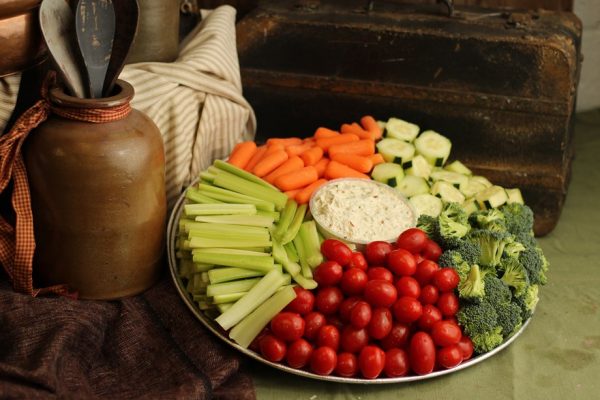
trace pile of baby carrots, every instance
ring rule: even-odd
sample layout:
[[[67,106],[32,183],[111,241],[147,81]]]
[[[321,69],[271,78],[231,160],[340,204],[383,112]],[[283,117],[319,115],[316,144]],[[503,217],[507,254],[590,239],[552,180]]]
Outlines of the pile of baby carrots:
[[[301,205],[307,203],[312,193],[330,179],[352,177],[369,179],[369,173],[375,165],[384,162],[382,156],[375,152],[375,142],[382,137],[382,130],[372,116],[367,115],[361,118],[360,123],[343,124],[338,131],[320,126],[311,137],[270,138],[263,146],[251,141],[242,142],[236,145],[229,158],[228,162],[238,167],[250,172],[274,185]]]

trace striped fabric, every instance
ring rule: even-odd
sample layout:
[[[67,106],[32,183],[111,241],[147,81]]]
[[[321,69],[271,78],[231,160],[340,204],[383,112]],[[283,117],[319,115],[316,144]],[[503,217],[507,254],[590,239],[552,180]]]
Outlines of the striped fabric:
[[[0,78],[0,133],[3,131],[14,109],[16,102],[21,78],[21,74],[19,73]]]

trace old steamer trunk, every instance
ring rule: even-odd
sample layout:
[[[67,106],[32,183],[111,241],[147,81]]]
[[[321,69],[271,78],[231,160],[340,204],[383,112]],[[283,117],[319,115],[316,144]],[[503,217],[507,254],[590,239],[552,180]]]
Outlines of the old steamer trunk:
[[[536,212],[535,232],[540,236],[550,232],[556,224],[567,192],[573,155],[573,118],[579,73],[581,24],[573,14],[561,12],[508,12],[470,8],[458,8],[451,17],[444,15],[444,7],[404,6],[387,2],[376,2],[369,12],[364,3],[337,1],[296,3],[283,1],[266,2],[238,24],[238,44],[245,95],[255,108],[259,122],[259,137],[312,134],[317,126],[335,127],[369,113],[381,119],[396,116],[419,124],[422,129],[433,129],[449,137],[453,143],[452,158],[461,159],[476,172],[505,187],[520,187],[527,202]]]

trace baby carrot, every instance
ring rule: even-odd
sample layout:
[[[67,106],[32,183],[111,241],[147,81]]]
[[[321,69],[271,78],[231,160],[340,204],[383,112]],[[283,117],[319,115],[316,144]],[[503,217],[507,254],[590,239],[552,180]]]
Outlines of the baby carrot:
[[[329,154],[331,158],[336,154],[351,154],[365,156],[369,156],[374,154],[375,150],[375,144],[373,140],[369,139],[365,139],[348,143],[334,145],[329,148]]]
[[[297,137],[290,137],[288,138],[269,138],[266,143],[269,145],[280,144],[286,147],[292,145],[302,144],[302,139]]]
[[[352,133],[357,135],[361,139],[374,139],[374,134],[362,128],[359,124],[355,123],[351,123],[353,124],[343,124],[339,130],[343,133]]]
[[[328,158],[324,157],[315,164],[315,168],[317,169],[318,176],[319,178],[323,177],[324,174],[327,166],[330,161]]]
[[[268,174],[274,170],[282,164],[288,159],[288,154],[282,150],[278,150],[266,155],[256,164],[252,170],[253,174],[259,177],[262,177]]]
[[[257,150],[257,146],[255,142],[251,141],[246,141],[240,143],[236,145],[230,156],[228,160],[229,163],[243,169],[247,164]]]
[[[349,177],[353,177],[360,178],[369,179],[371,178],[367,175],[357,171],[352,168],[333,160],[329,162],[329,163],[325,172],[325,177],[328,179],[333,179]]]
[[[285,151],[287,152],[290,157],[295,155],[299,155],[314,146],[310,143],[303,143],[301,144],[295,145],[291,145],[287,147],[286,147]]]
[[[315,146],[300,154],[300,156],[304,162],[304,165],[308,166],[309,165],[315,165],[323,156],[323,149],[317,146]]]
[[[290,172],[296,171],[304,167],[304,163],[299,156],[293,156],[288,158],[285,162],[263,178],[263,179],[272,184],[276,178],[282,175],[286,174]]]
[[[331,137],[339,136],[339,132],[323,127],[319,127],[315,132],[313,136],[314,136],[315,139]]]
[[[326,179],[318,179],[318,180],[310,184],[302,189],[295,195],[295,199],[297,203],[301,204],[305,204],[309,201],[311,196],[319,187],[328,182]]]
[[[292,189],[294,190],[285,191],[284,194],[286,194],[289,199],[295,199],[295,196],[303,189]]]
[[[267,156],[274,153],[279,151],[283,151],[285,148],[283,144],[277,143],[275,144],[267,144],[267,150],[264,156],[266,157]]]
[[[374,166],[385,162],[384,158],[383,157],[380,153],[376,153],[372,155],[371,154],[370,158]]]
[[[315,166],[306,166],[299,170],[286,174],[280,176],[275,180],[275,184],[280,190],[285,191],[293,190],[302,188],[310,184],[318,179],[318,175]]]
[[[338,154],[332,155],[332,160],[340,163],[350,167],[362,173],[368,173],[373,167],[373,163],[371,159],[367,156],[362,156],[351,154],[347,154],[342,153]]]
[[[320,138],[316,140],[316,145],[320,147],[326,152],[331,146],[343,144],[358,141],[361,139],[357,135],[353,134],[341,134],[339,135],[330,137]]]
[[[383,133],[381,128],[377,123],[377,122],[372,116],[368,115],[366,115],[361,118],[360,122],[364,129],[374,134],[374,138],[372,139],[376,140],[381,138]]]
[[[261,145],[263,146],[259,146],[254,154],[250,159],[244,168],[247,171],[251,171],[254,167],[264,156],[267,150],[267,146],[265,145]]]

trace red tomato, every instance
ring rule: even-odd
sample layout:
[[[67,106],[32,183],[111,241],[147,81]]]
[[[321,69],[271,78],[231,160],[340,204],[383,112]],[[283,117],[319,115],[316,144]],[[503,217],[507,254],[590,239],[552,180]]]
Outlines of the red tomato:
[[[429,284],[435,273],[437,271],[441,268],[439,266],[436,262],[429,260],[424,260],[417,264],[416,273],[415,271],[414,277],[419,283],[422,286]]]
[[[319,330],[326,324],[326,319],[324,315],[319,312],[313,311],[304,316],[305,323],[305,327],[304,336],[306,339],[311,340],[315,339]]]
[[[315,269],[313,279],[321,286],[330,286],[335,285],[342,279],[343,270],[341,265],[335,261],[326,261],[322,263]]]
[[[410,366],[415,373],[419,375],[424,375],[432,372],[435,366],[436,350],[433,340],[427,333],[420,331],[413,335],[410,342],[409,355]]]
[[[280,312],[272,319],[270,324],[271,330],[275,336],[282,340],[290,342],[301,338],[304,333],[305,327],[305,321],[299,314],[290,312]]]
[[[367,283],[368,279],[366,272],[358,268],[351,268],[346,270],[343,274],[340,284],[340,286],[344,294],[352,296],[361,294],[364,290]]]
[[[318,332],[316,340],[316,345],[319,347],[326,346],[331,348],[337,351],[339,345],[340,339],[340,335],[339,331],[337,327],[333,325],[324,325]]]
[[[409,368],[409,358],[407,353],[405,350],[397,348],[393,348],[386,351],[385,356],[385,363],[384,370],[385,374],[389,377],[398,377],[407,375]]]
[[[362,270],[366,270],[368,266],[365,258],[363,254],[362,253],[357,251],[352,253],[351,259],[348,265],[346,266],[349,268],[358,268]]]
[[[337,356],[336,352],[332,348],[324,346],[318,348],[313,351],[310,362],[310,369],[315,373],[319,375],[328,375],[332,373],[335,368],[337,364]]]
[[[370,265],[381,265],[385,264],[388,254],[393,250],[393,246],[389,243],[384,241],[375,241],[368,244],[365,249],[365,255],[367,260]]]
[[[426,259],[436,262],[437,262],[439,258],[442,253],[442,250],[440,246],[434,241],[430,239],[428,239],[426,243],[421,252],[422,256]]]
[[[351,311],[350,316],[350,321],[351,325],[358,329],[366,327],[369,323],[372,317],[372,311],[371,307],[367,302],[363,301],[358,301],[354,306]]]
[[[461,330],[459,326],[451,322],[447,321],[440,321],[433,324],[431,330],[431,336],[436,345],[443,347],[458,344],[461,338],[462,334]]]
[[[290,367],[299,369],[304,367],[309,361],[311,357],[313,350],[313,346],[306,340],[301,338],[289,344],[286,355],[286,359],[287,363]]]
[[[337,363],[335,371],[338,375],[344,377],[350,377],[355,376],[358,370],[358,359],[353,353],[343,352],[338,355],[337,359]]]
[[[340,289],[332,286],[319,288],[315,300],[316,309],[326,315],[335,313],[338,309],[343,299],[343,295]]]
[[[446,321],[453,323],[456,325],[460,325],[458,323],[458,321],[455,316],[451,316],[453,317],[444,317],[443,320]]]
[[[460,348],[463,359],[463,361],[470,359],[472,357],[474,350],[473,344],[471,340],[468,336],[465,335],[464,334],[458,344],[459,348]]]
[[[441,312],[444,317],[453,317],[458,312],[459,306],[459,300],[457,296],[452,292],[446,292],[441,294],[437,302],[437,306]]]
[[[420,253],[426,244],[429,239],[426,233],[420,229],[416,228],[410,228],[401,233],[397,239],[396,244],[399,248],[404,249],[412,253]]]
[[[385,365],[385,355],[384,351],[380,348],[376,346],[372,345],[368,345],[363,348],[360,353],[358,358],[358,362],[359,368],[363,377],[370,379],[374,379],[378,377],[383,370]]]
[[[423,309],[421,303],[416,299],[412,297],[405,296],[400,298],[393,304],[392,309],[393,314],[396,321],[404,323],[410,323],[415,321],[419,319],[423,313]]]
[[[417,280],[412,277],[408,276],[402,276],[396,281],[395,286],[398,292],[398,296],[403,297],[401,296],[406,296],[410,297],[419,298],[421,292],[421,288]]]
[[[432,278],[432,284],[438,288],[442,292],[446,292],[454,290],[458,285],[460,278],[458,274],[453,268],[445,267],[435,272]]]
[[[415,260],[417,264],[417,265],[426,259],[420,254],[413,254],[415,258]]]
[[[330,314],[326,316],[327,324],[335,326],[338,330],[341,330],[344,326],[345,325],[338,314],[339,313],[334,313],[336,314]]]
[[[410,330],[409,325],[397,322],[393,324],[390,333],[381,340],[381,345],[384,350],[388,350],[395,347],[402,348],[407,346],[410,335]]]
[[[347,322],[351,319],[350,318],[351,311],[355,304],[359,301],[361,301],[361,298],[356,296],[352,296],[347,298],[343,300],[338,311],[340,317],[342,321]]]
[[[414,256],[408,251],[404,249],[395,249],[388,255],[387,260],[387,264],[390,270],[395,274],[399,276],[409,276],[413,275],[416,271],[417,264]]]
[[[297,285],[294,289],[296,293],[296,298],[293,300],[286,306],[286,310],[291,312],[295,312],[301,315],[304,315],[312,311],[313,309],[315,299],[314,294],[310,291],[303,288]]]
[[[373,309],[371,319],[368,325],[367,330],[369,336],[377,340],[382,339],[388,335],[391,331],[393,322],[392,315],[389,309],[384,307],[380,307]]]
[[[251,343],[249,346],[250,349],[256,352],[260,352],[260,341],[266,335],[271,333],[268,327],[265,327],[255,338]]]
[[[321,251],[327,260],[335,261],[342,266],[348,265],[351,259],[352,251],[346,244],[341,241],[334,239],[325,239],[321,245]]]
[[[367,269],[367,275],[369,280],[384,280],[389,282],[393,282],[393,275],[390,270],[384,267],[378,266],[374,266]]]
[[[442,314],[438,308],[431,304],[427,304],[423,306],[423,315],[419,318],[418,323],[419,328],[425,331],[430,331],[434,323],[442,320]]]
[[[348,324],[342,331],[340,340],[340,344],[342,351],[347,352],[354,353],[358,353],[362,348],[368,344],[369,338],[368,334],[366,329],[357,329]]]
[[[268,334],[261,339],[259,346],[260,351],[264,358],[268,360],[273,362],[277,362],[282,361],[286,354],[286,345],[284,341],[275,337],[274,335]]]
[[[393,284],[387,281],[381,280],[372,280],[367,282],[364,293],[365,300],[374,307],[389,307],[397,300],[397,291]]]
[[[461,350],[458,345],[450,345],[442,348],[438,350],[437,355],[437,362],[443,367],[448,369],[455,367],[460,364],[463,360],[463,356]]]
[[[419,295],[419,300],[423,305],[428,304],[434,304],[438,301],[439,297],[439,292],[438,288],[432,285],[424,285],[426,286],[422,287],[420,297]]]

